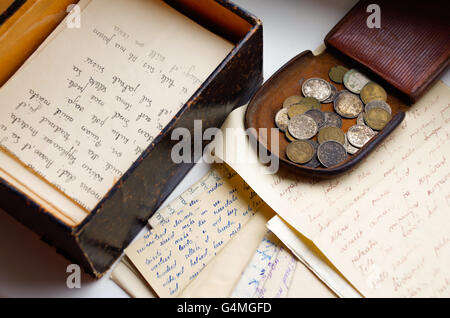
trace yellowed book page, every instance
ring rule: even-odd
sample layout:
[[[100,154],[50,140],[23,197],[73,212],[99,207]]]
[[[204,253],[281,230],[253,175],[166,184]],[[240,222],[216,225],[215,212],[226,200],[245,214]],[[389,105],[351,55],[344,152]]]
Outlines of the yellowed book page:
[[[88,211],[92,210],[142,153],[233,48],[232,44],[205,29],[159,0],[96,0],[88,4],[81,13],[80,28],[65,28],[31,61],[0,90],[0,99],[3,105],[0,120],[0,144],[6,152],[13,155],[25,165]],[[49,194],[42,189],[34,188],[35,193],[50,202]]]
[[[368,297],[412,297],[416,296],[441,297],[450,295],[450,243],[448,232],[450,224],[448,183],[450,172],[447,156],[450,148],[450,88],[439,81],[420,101],[409,110],[402,125],[359,166],[345,175],[331,180],[312,180],[281,170],[276,175],[262,174],[264,166],[229,163],[249,184],[286,222],[313,242],[359,292]]]
[[[263,202],[234,171],[222,164],[215,169],[216,184],[190,201],[188,205],[172,214],[164,225],[151,230],[128,247],[125,252],[130,260],[160,297],[176,297],[189,285],[227,244],[230,240],[234,238],[248,222],[256,212],[263,208]]]

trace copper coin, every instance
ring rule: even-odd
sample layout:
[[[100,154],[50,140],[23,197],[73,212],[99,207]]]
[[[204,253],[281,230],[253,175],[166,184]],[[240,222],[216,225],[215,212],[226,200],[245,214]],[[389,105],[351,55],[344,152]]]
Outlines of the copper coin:
[[[369,127],[365,125],[355,125],[351,127],[350,127],[348,131],[347,132],[347,138],[349,143],[353,146],[359,148],[363,147],[366,143],[372,139],[375,135],[374,131]]]
[[[283,103],[283,108],[288,108],[293,105],[298,103],[299,101],[303,99],[303,97],[302,96],[294,95],[286,98]]]
[[[345,135],[343,131],[340,128],[331,126],[327,126],[320,129],[318,135],[318,140],[319,144],[321,144],[327,141],[333,140],[338,142],[343,145],[345,142]]]
[[[343,82],[345,87],[350,91],[356,94],[359,94],[365,85],[371,80],[362,73],[355,69],[350,69],[344,76]]]
[[[331,93],[332,93],[330,84],[326,81],[322,79],[318,78],[310,78],[303,83],[302,88],[303,95],[306,97],[312,97],[316,98],[320,103],[330,97]]]
[[[299,140],[298,140],[289,144],[286,149],[286,154],[289,159],[290,160],[294,162],[299,164],[303,164],[308,162],[313,159],[315,152],[313,146],[309,143],[305,141]]]
[[[299,103],[299,104],[303,104],[307,105],[311,107],[311,109],[316,109],[320,110],[321,109],[321,105],[319,101],[316,98],[312,97],[304,97]]]
[[[365,121],[369,127],[375,130],[382,130],[391,119],[392,117],[390,113],[384,109],[380,108],[373,108],[366,112],[365,115]]]
[[[349,92],[341,92],[337,97],[334,102],[334,108],[337,113],[341,116],[345,118],[355,118],[363,111],[364,107],[362,102],[358,96]]]
[[[288,112],[287,113],[290,119],[296,116],[297,115],[301,115],[305,113],[307,111],[311,109],[311,106],[304,104],[295,104],[288,108]]]
[[[362,89],[360,93],[361,99],[364,103],[364,104],[368,104],[369,102],[377,100],[378,101],[386,101],[387,99],[387,94],[383,87],[374,82],[368,82]]]
[[[332,81],[339,84],[343,83],[344,75],[350,70],[345,67],[340,65],[339,65],[332,67],[329,72],[329,76]]]
[[[392,110],[389,104],[384,101],[376,100],[375,100],[366,104],[365,109],[366,112],[371,109],[374,108],[381,108],[392,114]]]
[[[321,164],[327,168],[335,166],[346,160],[348,157],[347,152],[343,145],[335,141],[327,141],[319,146],[317,152],[318,159]]]
[[[298,115],[290,119],[288,126],[288,130],[291,135],[295,138],[300,140],[309,139],[313,137],[317,134],[318,128],[316,122],[312,118],[305,115]]]

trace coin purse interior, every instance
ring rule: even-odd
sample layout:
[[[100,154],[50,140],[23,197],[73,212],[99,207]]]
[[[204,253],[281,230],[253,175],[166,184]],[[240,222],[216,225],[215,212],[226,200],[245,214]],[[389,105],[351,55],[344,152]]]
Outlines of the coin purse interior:
[[[256,138],[260,147],[264,147],[274,156],[279,158],[281,164],[291,168],[301,174],[320,177],[331,177],[344,173],[355,166],[381,143],[396,127],[400,125],[405,116],[408,100],[394,88],[362,67],[332,49],[327,49],[319,55],[313,55],[311,51],[306,51],[299,54],[281,68],[256,92],[248,106],[245,117],[245,129],[254,128],[250,130],[251,138]],[[328,168],[323,167],[312,168],[297,164],[289,160],[286,155],[286,148],[290,143],[282,131],[271,130],[271,128],[277,129],[274,119],[276,114],[282,107],[283,101],[288,97],[294,95],[302,95],[301,89],[304,81],[310,78],[321,78],[335,85],[338,91],[345,89],[344,85],[332,82],[329,78],[329,70],[336,65],[342,65],[349,69],[354,68],[362,71],[374,81],[383,86],[387,93],[387,103],[392,107],[392,119],[384,128],[354,155],[349,154],[346,160],[335,166]],[[342,130],[346,133],[349,128],[356,124],[356,119],[348,119],[342,118]],[[334,112],[333,103],[321,104],[321,111]],[[272,151],[272,133],[277,133],[273,140],[278,140],[279,146],[279,151]],[[260,133],[261,128],[265,128],[266,133]],[[311,140],[318,140],[316,136]]]

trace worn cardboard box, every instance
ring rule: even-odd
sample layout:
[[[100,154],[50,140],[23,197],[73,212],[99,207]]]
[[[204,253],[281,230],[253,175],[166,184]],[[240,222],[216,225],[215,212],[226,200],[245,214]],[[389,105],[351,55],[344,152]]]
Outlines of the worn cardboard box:
[[[46,207],[39,204],[26,193],[0,177],[0,207],[41,236],[46,241],[73,262],[79,264],[88,272],[97,277],[101,277],[121,254],[123,250],[143,227],[151,216],[195,163],[174,164],[171,158],[171,150],[176,141],[171,140],[171,132],[178,127],[186,127],[193,133],[195,119],[203,119],[203,129],[220,126],[230,111],[248,101],[262,82],[262,24],[256,17],[228,1],[222,0],[167,0],[168,4],[183,14],[209,30],[233,43],[234,48],[158,136],[94,209],[79,225],[69,225],[53,215]],[[78,2],[73,0],[16,0],[0,15],[0,85],[4,84],[51,33],[67,14],[66,10],[69,5]]]

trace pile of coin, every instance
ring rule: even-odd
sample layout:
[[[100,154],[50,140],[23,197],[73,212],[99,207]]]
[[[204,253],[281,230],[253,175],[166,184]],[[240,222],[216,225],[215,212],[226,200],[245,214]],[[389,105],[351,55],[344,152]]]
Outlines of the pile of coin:
[[[281,109],[275,114],[275,122],[280,131],[284,132],[287,139],[291,142],[286,149],[286,156],[295,163],[314,168],[322,166],[327,168],[335,166],[348,159],[348,154],[353,155],[370,140],[391,120],[392,112],[391,108],[387,102],[387,95],[385,90],[378,84],[372,81],[357,69],[348,69],[343,66],[333,66],[329,72],[329,77],[333,83],[343,84],[346,89],[339,91],[332,83],[320,78],[310,78],[303,82],[302,89],[302,96],[297,95],[286,98]],[[357,118],[356,125],[350,127],[346,133],[342,129],[342,120]],[[333,103],[335,113],[322,111],[322,104]]]

